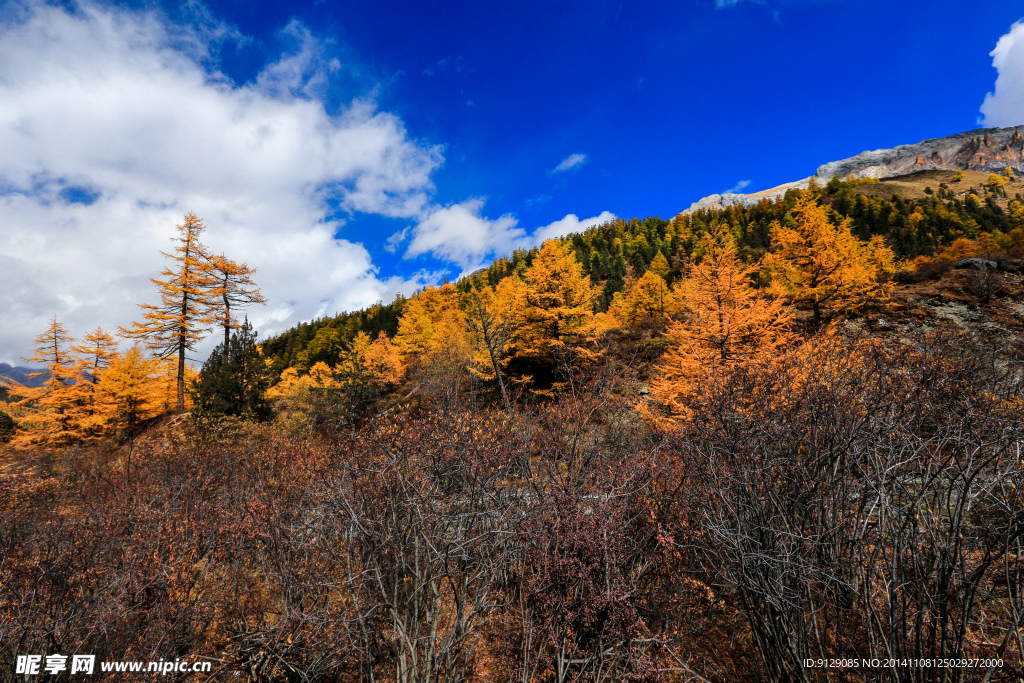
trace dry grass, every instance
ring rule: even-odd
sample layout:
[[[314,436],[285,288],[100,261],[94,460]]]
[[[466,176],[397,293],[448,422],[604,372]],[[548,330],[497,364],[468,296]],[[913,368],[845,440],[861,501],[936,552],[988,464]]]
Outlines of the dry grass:
[[[954,171],[926,170],[907,175],[888,178],[876,183],[856,187],[854,191],[861,195],[889,198],[894,194],[898,194],[907,200],[919,200],[928,197],[924,190],[929,187],[937,194],[940,183],[945,183],[951,191],[963,198],[973,190],[981,197],[986,196],[985,185],[990,173],[975,171],[963,171],[964,177],[960,181],[952,182]],[[1017,193],[1024,193],[1024,179],[1019,178],[1007,183],[1004,188],[1010,200]],[[1004,207],[1009,199],[998,196],[995,201]]]

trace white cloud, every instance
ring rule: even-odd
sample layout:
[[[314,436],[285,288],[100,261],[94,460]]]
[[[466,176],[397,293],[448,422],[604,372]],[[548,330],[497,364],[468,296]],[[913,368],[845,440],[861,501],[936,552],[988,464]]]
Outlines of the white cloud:
[[[210,65],[218,40],[239,38],[230,29],[208,22],[198,27],[179,27],[158,12],[125,10],[83,2],[68,10],[32,0],[0,21],[0,213],[4,216],[0,238],[0,360],[14,362],[31,351],[32,340],[54,313],[78,336],[99,325],[111,330],[137,317],[136,303],[155,299],[148,277],[158,274],[175,227],[191,209],[207,222],[207,245],[258,268],[257,280],[271,304],[249,311],[262,336],[318,315],[364,306],[415,286],[397,279],[381,280],[364,246],[336,237],[338,210],[417,219],[430,212],[431,174],[443,162],[440,149],[410,140],[400,119],[360,99],[334,115],[320,101],[332,72],[340,66],[300,23],[285,28],[299,47],[265,68],[251,84],[236,85]]]
[[[588,158],[585,154],[577,154],[572,154],[561,161],[552,171],[552,173],[562,172],[579,167],[586,163]]]
[[[519,226],[516,216],[506,214],[493,220],[481,215],[485,200],[480,197],[435,210],[413,229],[413,239],[405,254],[406,259],[426,253],[459,264],[464,274],[481,267],[489,257],[509,254],[515,249],[537,246],[547,240],[583,231],[590,227],[617,219],[613,213],[605,210],[596,216],[581,220],[573,214],[536,229],[529,235]],[[404,240],[404,234],[397,233],[391,238],[398,239]]]
[[[427,253],[458,264],[466,273],[480,266],[487,256],[498,253],[505,253],[529,243],[524,230],[517,227],[519,221],[509,213],[492,220],[480,215],[485,199],[474,198],[463,202],[436,209],[424,218],[413,230],[413,238],[404,256],[408,258]]]
[[[387,239],[384,248],[390,253],[395,253],[400,245],[406,240],[412,226],[407,226],[407,227],[390,235]]]
[[[581,221],[573,213],[528,235],[511,213],[492,219],[483,215],[484,199],[476,198],[442,207],[433,204],[431,175],[443,162],[440,148],[410,140],[399,117],[378,110],[370,99],[356,99],[333,114],[323,105],[337,71],[353,68],[332,57],[332,49],[295,21],[281,31],[296,47],[268,65],[249,83],[237,85],[215,68],[217,50],[224,41],[246,42],[237,30],[214,21],[204,9],[182,26],[155,11],[134,11],[82,2],[70,10],[30,0],[0,18],[0,239],[0,361],[16,363],[32,351],[32,341],[54,313],[78,337],[99,325],[111,331],[138,318],[137,303],[156,301],[150,279],[166,264],[161,256],[186,211],[195,211],[208,225],[204,240],[212,249],[258,268],[256,279],[270,303],[248,312],[263,338],[314,317],[359,308],[427,283],[439,274],[422,272],[410,280],[380,277],[364,245],[336,237],[346,214],[361,212],[410,219],[411,225],[387,238],[384,249],[395,252],[409,239],[406,258],[428,253],[471,271],[488,258],[614,219],[610,211]],[[576,153],[559,164],[560,171],[580,166],[587,157]]]
[[[737,193],[741,192],[753,182],[749,180],[741,180],[737,182],[734,186],[728,189],[723,191],[722,194],[733,193]]]
[[[1024,20],[1019,20],[1011,26],[1009,32],[1001,37],[990,54],[993,58],[993,64],[998,74],[993,92],[987,94],[980,109],[983,115],[978,122],[987,127],[1003,127],[1024,124]]]
[[[616,216],[608,211],[603,211],[598,215],[581,221],[575,214],[569,214],[563,218],[548,225],[535,230],[531,237],[534,244],[540,245],[546,240],[564,236],[568,234],[581,232],[591,227],[615,220]]]

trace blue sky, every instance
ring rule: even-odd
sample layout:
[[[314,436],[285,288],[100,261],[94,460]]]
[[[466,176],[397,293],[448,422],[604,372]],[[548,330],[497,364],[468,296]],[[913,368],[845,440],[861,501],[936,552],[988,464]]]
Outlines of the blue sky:
[[[0,1],[0,211],[5,219],[1,230],[0,361],[19,362],[52,314],[67,322],[73,334],[130,323],[137,304],[155,297],[148,280],[162,265],[158,253],[187,209],[206,219],[209,245],[256,267],[270,304],[251,313],[264,336],[313,317],[354,309],[477,267],[497,254],[612,217],[674,216],[702,196],[734,188],[752,192],[811,175],[818,165],[858,153],[991,125],[1024,124],[1024,26],[1024,5],[1003,3],[933,2],[854,0],[687,0],[683,2],[300,2],[120,3]]]

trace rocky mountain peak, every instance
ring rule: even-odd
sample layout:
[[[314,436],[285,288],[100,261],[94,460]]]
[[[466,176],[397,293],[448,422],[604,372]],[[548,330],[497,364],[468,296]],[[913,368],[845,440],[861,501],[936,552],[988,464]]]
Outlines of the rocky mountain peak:
[[[819,166],[815,175],[768,190],[751,194],[714,194],[693,203],[685,213],[707,208],[722,208],[737,204],[750,207],[763,199],[771,199],[782,195],[789,189],[805,189],[812,180],[823,186],[836,175],[843,177],[851,175],[857,178],[874,177],[882,179],[927,170],[963,170],[999,172],[1008,167],[1019,173],[1024,173],[1024,126],[1017,127],[981,129],[882,150],[866,151],[852,157]]]

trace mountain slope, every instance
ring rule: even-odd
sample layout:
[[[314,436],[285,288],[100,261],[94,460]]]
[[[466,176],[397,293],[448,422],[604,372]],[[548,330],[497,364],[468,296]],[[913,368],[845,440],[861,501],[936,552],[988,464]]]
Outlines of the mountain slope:
[[[784,195],[788,189],[805,189],[813,179],[821,187],[838,174],[841,178],[851,174],[856,178],[889,178],[926,170],[955,170],[991,172],[1000,172],[1007,167],[1013,168],[1015,172],[1024,173],[1024,126],[1006,128],[981,129],[892,148],[864,152],[849,158],[824,164],[818,168],[815,175],[753,194],[726,193],[709,195],[693,203],[685,213],[707,208],[723,208],[733,205],[751,206],[764,199],[770,199]]]
[[[33,377],[28,377],[29,373],[39,372],[41,368],[36,368],[15,366],[5,363],[0,363],[0,377],[4,377],[26,387],[38,387],[44,385],[47,379],[47,376]]]

